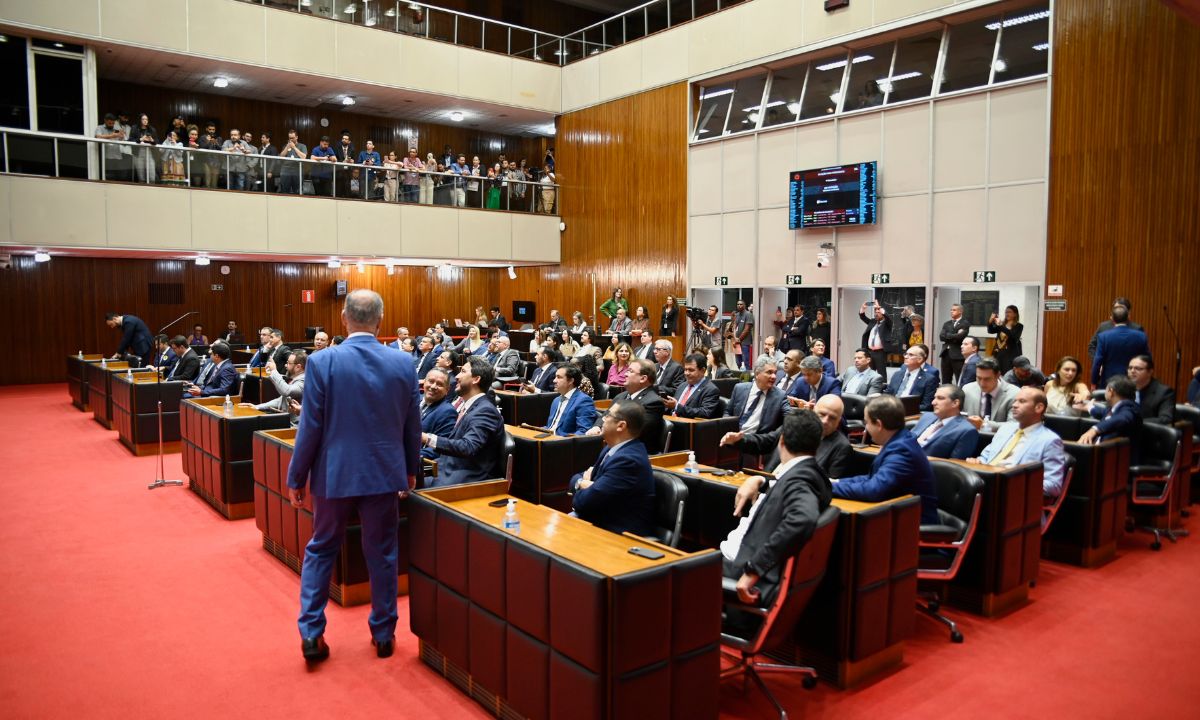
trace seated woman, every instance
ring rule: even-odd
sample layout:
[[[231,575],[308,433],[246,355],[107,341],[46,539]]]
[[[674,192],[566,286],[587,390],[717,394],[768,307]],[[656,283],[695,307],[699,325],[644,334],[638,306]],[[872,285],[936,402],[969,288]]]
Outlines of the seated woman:
[[[640,305],[636,307],[634,315],[631,322],[631,333],[637,335],[648,330],[650,325],[650,320],[648,316],[646,307]]]
[[[569,358],[574,357],[580,346],[573,340],[569,330],[563,330],[560,335],[557,348],[565,357]]]
[[[614,355],[614,360],[608,371],[606,385],[624,387],[630,369],[629,364],[632,358],[633,354],[631,347],[626,343],[622,342],[617,345]]]
[[[455,350],[464,355],[482,355],[486,353],[487,343],[482,340],[480,333],[479,325],[470,325],[467,329],[467,337],[455,347]]]
[[[813,356],[818,358],[821,362],[824,374],[832,378],[837,378],[837,370],[835,364],[826,355],[826,343],[822,340],[814,340],[811,350]]]
[[[572,315],[572,324],[570,330],[573,333],[580,333],[588,329],[588,327],[584,319],[582,312],[576,310]]]
[[[596,388],[600,385],[597,369],[596,359],[593,355],[587,354],[575,356],[569,360],[570,363],[579,367],[582,373],[583,378],[579,386],[579,390],[589,397],[596,399],[604,399],[602,398],[597,398]]]
[[[708,367],[705,374],[710,379],[721,379],[735,376],[735,374],[727,365],[724,349],[720,348],[710,348],[707,354]]]
[[[537,329],[534,333],[529,346],[529,352],[533,353],[537,353],[546,342],[548,333],[545,329]]]
[[[1072,356],[1064,356],[1058,363],[1054,373],[1049,379],[1045,387],[1047,402],[1047,410],[1049,414],[1072,417],[1083,417],[1087,415],[1085,410],[1076,408],[1074,404],[1086,402],[1090,395],[1087,385],[1079,380],[1081,365],[1079,360]]]

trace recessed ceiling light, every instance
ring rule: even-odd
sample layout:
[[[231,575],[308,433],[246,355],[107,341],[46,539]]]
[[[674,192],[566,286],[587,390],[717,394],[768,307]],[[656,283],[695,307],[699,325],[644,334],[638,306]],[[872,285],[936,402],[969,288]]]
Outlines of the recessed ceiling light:
[[[60,48],[64,48],[64,44],[60,42],[55,42],[53,47]]]
[[[1047,51],[1049,48],[1049,43],[1039,43],[1031,46],[1033,50],[1038,51]]]
[[[333,259],[327,262],[327,267],[333,269],[337,269],[341,267],[341,262],[337,259]]]
[[[351,96],[345,96],[341,101],[343,105],[347,106],[351,106],[355,104],[355,99]]]
[[[227,78],[222,77],[217,77],[214,81],[213,86],[219,88],[223,88],[227,87],[229,83]]]
[[[40,263],[44,263],[50,261],[51,257],[48,253],[44,252],[36,252],[34,255],[35,262]]]
[[[352,14],[356,13],[358,9],[356,3],[351,3],[344,8],[343,12],[346,14]]]
[[[394,8],[390,8],[384,13],[386,17],[395,17],[396,13],[395,9]]]
[[[997,58],[993,65],[995,72],[1000,73],[1004,73],[1007,69],[1007,64],[1005,60],[1001,58]]]
[[[846,65],[845,59],[816,66],[816,70],[825,71],[840,68]],[[851,62],[855,64],[875,59],[872,55],[866,54],[855,56]]]
[[[798,102],[788,102],[787,107],[788,111],[794,115],[799,115],[801,110],[801,104]]]
[[[464,114],[459,111],[452,111],[449,115],[450,119],[455,122],[461,122],[464,118]]]

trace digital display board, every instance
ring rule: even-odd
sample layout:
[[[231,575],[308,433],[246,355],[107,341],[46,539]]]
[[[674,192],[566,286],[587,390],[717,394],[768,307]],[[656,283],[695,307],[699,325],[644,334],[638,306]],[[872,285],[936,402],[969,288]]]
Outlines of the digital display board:
[[[872,224],[876,223],[876,186],[877,162],[867,162],[855,164],[789,172],[789,229],[803,228]]]

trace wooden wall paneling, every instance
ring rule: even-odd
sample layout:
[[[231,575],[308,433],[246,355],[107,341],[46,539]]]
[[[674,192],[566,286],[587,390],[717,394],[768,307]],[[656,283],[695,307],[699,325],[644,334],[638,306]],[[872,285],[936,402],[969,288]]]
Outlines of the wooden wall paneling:
[[[1174,339],[1163,314],[1166,307],[1179,333],[1183,352],[1180,394],[1186,388],[1191,368],[1200,365],[1200,304],[1196,300],[1194,273],[1200,264],[1200,82],[1200,29],[1161,3],[1136,0],[1057,0],[1054,17],[1047,284],[1064,284],[1069,312],[1046,312],[1044,356],[1050,369],[1063,354],[1083,357],[1095,326],[1106,317],[1114,296],[1128,296],[1134,305],[1132,317],[1147,328],[1159,379],[1174,385]]]

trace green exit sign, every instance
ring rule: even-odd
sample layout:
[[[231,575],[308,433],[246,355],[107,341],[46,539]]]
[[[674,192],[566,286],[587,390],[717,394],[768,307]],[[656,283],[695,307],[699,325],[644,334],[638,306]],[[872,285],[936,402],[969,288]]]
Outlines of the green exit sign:
[[[729,280],[727,276],[714,276],[714,285],[723,286],[728,286]]]
[[[871,283],[874,285],[890,284],[890,273],[878,273],[876,274],[872,274],[871,279]]]
[[[974,283],[991,283],[996,282],[996,271],[984,270],[982,271],[976,271],[973,273]]]
[[[785,285],[798,285],[802,284],[802,275],[786,275]]]

